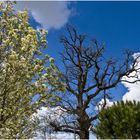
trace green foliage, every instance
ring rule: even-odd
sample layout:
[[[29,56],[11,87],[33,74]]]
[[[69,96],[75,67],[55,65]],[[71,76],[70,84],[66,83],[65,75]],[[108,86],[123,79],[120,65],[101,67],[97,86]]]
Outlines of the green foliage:
[[[38,31],[32,28],[27,20],[29,19],[27,10],[23,11],[15,12],[13,8],[14,3],[9,1],[7,2],[1,2],[0,5],[0,138],[28,138],[32,137],[31,133],[33,128],[31,126],[29,122],[31,115],[37,111],[41,106],[46,105],[52,99],[53,95],[52,93],[58,91],[64,91],[64,85],[60,80],[61,74],[58,70],[54,64],[54,59],[49,57],[48,55],[45,56],[41,51],[46,48],[46,37],[47,31],[43,30]],[[36,100],[32,99],[36,96]]]
[[[136,103],[135,101],[131,102],[132,101],[127,101],[124,103],[123,101],[115,103],[112,107],[109,107],[101,112],[100,111],[99,118],[99,122],[96,127],[96,129],[95,131],[98,138],[113,139],[117,138],[120,139],[139,139],[140,137],[140,102]]]

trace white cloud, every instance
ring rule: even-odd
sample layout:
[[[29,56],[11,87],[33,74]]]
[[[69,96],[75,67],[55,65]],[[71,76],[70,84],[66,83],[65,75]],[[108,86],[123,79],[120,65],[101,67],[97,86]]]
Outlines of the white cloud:
[[[31,11],[31,13],[35,20],[40,23],[43,27],[43,28],[52,29],[50,28],[59,29],[68,22],[69,18],[70,17],[72,13],[72,9],[69,8],[69,6],[70,2],[64,1],[18,1],[16,7],[15,5],[16,10],[22,10],[26,8]]]
[[[58,106],[59,107],[50,108],[52,107],[43,107],[34,114],[33,117],[34,119],[34,116],[39,118],[40,120],[40,124],[39,124],[41,127],[42,128],[46,126],[47,126],[47,129],[49,130],[49,128],[48,121],[50,117],[51,121],[55,121],[55,120],[59,121],[60,124],[61,122],[61,116],[63,113],[63,117],[66,113],[65,114],[65,110]],[[47,131],[46,131],[47,133],[45,134],[48,139],[51,136],[51,138],[55,139],[53,140],[58,139],[74,139],[74,134],[70,133],[59,132],[55,133],[51,133],[51,135],[48,132],[50,131]],[[41,132],[43,131],[38,130],[40,131],[37,130],[37,136],[33,138],[35,139],[33,140],[41,139],[42,134],[45,135]],[[47,119],[42,119],[45,117]]]
[[[101,110],[104,105],[104,101],[105,103],[104,99],[101,99],[98,104],[95,108],[96,110],[101,111]],[[113,102],[108,99],[106,99],[106,104],[105,108],[110,107],[113,105]]]
[[[52,107],[43,107],[39,110],[38,110],[36,114],[33,114],[38,117],[46,116],[46,114],[51,117],[51,119],[55,120],[53,119],[59,119],[60,116],[65,113],[65,110],[63,109],[59,106],[56,107],[52,108],[54,107],[50,108]]]
[[[122,100],[127,101],[125,100],[129,100],[134,101],[132,100],[140,101],[140,82],[134,83],[130,84],[132,83],[129,83],[123,82],[124,86],[127,88],[128,92],[125,92],[127,93],[123,96]],[[122,77],[128,81],[132,81],[131,82],[135,80],[134,78],[130,78]],[[138,58],[138,63],[137,68],[140,68],[140,58]],[[140,55],[140,53],[136,53],[132,56],[135,58],[139,55]],[[131,76],[135,74],[134,71],[131,75]],[[140,78],[140,74],[139,73],[138,78]]]
[[[62,113],[64,117],[65,113],[67,115],[64,109],[63,109],[59,106],[57,107],[52,108],[50,107],[43,107],[34,114],[33,117],[34,119],[34,116],[39,118],[41,121],[42,117],[44,117],[48,118],[50,116],[52,121],[55,121],[57,118],[57,122],[58,120],[61,124],[61,117]],[[60,139],[63,140],[70,139],[74,139],[76,137],[77,140],[79,140],[78,136],[75,136],[75,135],[71,133],[58,132],[56,133],[51,133],[51,138],[54,140]],[[32,139],[35,140],[41,139],[41,134],[40,132],[42,131],[38,131],[37,134],[37,136]],[[44,126],[48,126],[47,121],[48,120],[44,121],[46,120],[43,120],[39,123],[42,123],[39,125]],[[96,139],[96,138],[91,132],[90,135],[90,139]],[[47,138],[49,139],[50,135],[49,133],[46,133]],[[49,129],[48,127],[47,129]]]
[[[133,83],[123,82],[121,83],[126,87],[128,91],[126,92],[122,98],[123,101],[129,100],[130,101],[134,101],[132,100],[139,101],[140,101],[140,82]],[[132,82],[136,80],[136,78],[130,76],[132,76],[136,75],[136,72],[132,72],[129,76],[130,78],[129,78],[125,76],[121,79],[123,80],[127,80],[126,81]],[[137,70],[138,69],[140,68],[140,53],[137,53],[133,54],[133,57],[135,58],[139,57],[137,60],[138,62],[136,66]],[[106,107],[109,107],[113,105],[113,102],[112,102],[107,99],[106,102]],[[98,110],[100,110],[104,102],[103,98],[98,104]],[[140,80],[140,69],[139,72],[137,74],[137,78],[139,78]],[[97,107],[96,108],[97,110]]]

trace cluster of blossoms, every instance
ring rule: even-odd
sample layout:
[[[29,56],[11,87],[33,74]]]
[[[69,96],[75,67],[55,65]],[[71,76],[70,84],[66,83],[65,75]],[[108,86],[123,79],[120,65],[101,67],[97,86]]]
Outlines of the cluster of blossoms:
[[[58,70],[54,64],[54,59],[48,56],[49,55],[45,56],[42,52],[43,49],[46,49],[46,43],[47,43],[46,39],[47,31],[43,30],[36,30],[29,25],[28,19],[29,19],[27,10],[20,12],[15,12],[13,8],[13,2],[7,1],[9,2],[1,2],[0,5],[0,66],[0,111],[0,137],[2,133],[2,138],[29,138],[28,135],[32,128],[25,129],[29,125],[28,118],[39,108],[43,105],[47,105],[47,100],[51,97],[53,92],[58,91],[64,91],[64,85],[60,80],[61,74]],[[39,99],[33,102],[33,98],[37,95],[39,95]]]

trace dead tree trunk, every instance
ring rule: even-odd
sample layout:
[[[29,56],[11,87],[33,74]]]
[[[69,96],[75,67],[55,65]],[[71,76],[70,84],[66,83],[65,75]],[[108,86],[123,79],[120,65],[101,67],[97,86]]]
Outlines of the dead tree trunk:
[[[89,130],[88,132],[85,128],[85,130],[80,130],[79,135],[80,139],[89,139]]]
[[[95,105],[97,108],[98,102],[95,101],[99,98],[104,101],[101,106],[102,110],[106,105],[106,100],[109,96],[107,91],[117,86],[122,80],[125,82],[131,82],[122,79],[122,77],[127,76],[133,72],[138,72],[137,65],[138,60],[139,56],[133,59],[132,53],[126,51],[125,57],[120,62],[113,59],[114,58],[106,59],[104,57],[104,45],[100,44],[95,40],[91,40],[91,42],[86,45],[86,36],[82,34],[79,35],[76,30],[76,29],[71,26],[67,27],[68,36],[66,35],[62,36],[61,41],[64,47],[64,53],[62,53],[62,60],[65,68],[65,72],[63,73],[64,77],[64,81],[66,85],[66,94],[62,96],[59,104],[67,113],[67,117],[63,116],[64,121],[65,123],[61,125],[60,123],[51,122],[54,127],[56,131],[60,131],[72,133],[79,135],[80,139],[89,139],[89,129],[93,123],[97,118],[99,112],[95,112]],[[137,74],[132,77],[137,78]],[[132,83],[140,80],[139,79],[132,82]],[[90,112],[86,111],[90,108]],[[72,118],[72,122],[70,119],[68,118]]]

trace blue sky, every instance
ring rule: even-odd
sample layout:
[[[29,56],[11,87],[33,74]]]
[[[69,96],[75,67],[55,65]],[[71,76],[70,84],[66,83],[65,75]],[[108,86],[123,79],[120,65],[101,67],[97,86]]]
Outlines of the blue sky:
[[[85,33],[86,32],[88,34],[89,38],[95,38],[100,42],[105,42],[106,46],[106,53],[107,57],[111,56],[116,57],[119,59],[121,58],[122,52],[125,49],[129,49],[135,52],[139,52],[140,44],[140,2],[78,2],[73,4],[73,5],[77,12],[77,14],[69,19],[69,23],[70,23],[77,27],[77,28],[81,33]],[[50,31],[48,36],[49,46],[49,51],[53,56],[56,60],[57,64],[60,64],[60,57],[58,53],[60,51],[63,49],[62,45],[61,45],[58,40],[58,36],[62,34],[61,33],[63,29],[55,31],[54,30]],[[122,85],[118,85],[120,86],[118,87],[113,90],[111,90],[111,92],[115,100],[117,100],[121,99],[123,95],[127,90]],[[55,49],[55,54],[54,52]]]
[[[63,46],[59,42],[59,36],[63,33],[65,24],[69,23],[73,25],[77,28],[79,32],[83,33],[87,33],[89,38],[96,38],[100,42],[105,42],[106,46],[106,57],[114,56],[121,60],[122,54],[123,49],[129,49],[135,52],[139,52],[140,44],[140,2],[93,2],[95,1],[86,2],[82,1],[82,2],[78,1],[78,2],[39,2],[35,4],[35,2],[24,2],[18,5],[19,10],[23,5],[30,9],[33,16],[30,21],[33,27],[37,27],[40,25],[45,28],[49,30],[49,33],[47,38],[48,42],[48,49],[46,53],[50,54],[51,56],[55,58],[56,62],[60,69],[62,69],[62,65],[60,56],[59,52],[63,51]],[[119,87],[111,91],[113,96],[115,100],[120,100],[127,90],[123,85],[119,85]],[[42,9],[42,13],[38,14]],[[37,7],[39,9],[37,12]],[[48,11],[45,10],[48,8]],[[139,88],[140,90],[140,85]]]
[[[101,42],[105,42],[106,44],[106,49],[108,53],[108,55],[111,55],[120,57],[120,52],[125,48],[133,50],[134,52],[138,52],[139,50],[140,43],[139,39],[140,33],[140,2],[77,2],[77,3],[73,5],[77,12],[77,14],[69,19],[69,23],[74,24],[72,25],[76,26],[79,31],[84,33],[87,32],[90,38],[94,37]],[[63,29],[59,30],[54,31],[54,30],[50,31],[48,36],[49,46],[53,48],[58,46],[60,44],[56,41],[58,40],[58,36],[61,34],[62,30]]]
[[[55,58],[56,63],[63,72],[63,69],[61,59],[59,52],[63,52],[63,46],[59,42],[59,37],[63,34],[65,25],[69,23],[75,26],[80,33],[87,33],[89,38],[95,38],[101,43],[105,42],[106,46],[106,51],[105,56],[108,57],[113,57],[111,56],[118,58],[121,62],[122,52],[125,48],[131,50],[135,53],[140,52],[140,2],[96,2],[92,1],[88,2],[70,2],[62,1],[64,2],[59,1],[51,2],[43,1],[45,2],[26,1],[22,1],[17,4],[16,9],[19,10],[23,9],[25,7],[29,10],[32,17],[30,17],[30,22],[33,27],[37,28],[40,26],[46,29],[48,29],[49,33],[47,37],[48,43],[48,48],[46,52],[44,52],[48,54]],[[135,99],[140,100],[140,93],[139,95],[140,87],[140,83],[131,85],[125,83],[126,89],[122,83],[116,88],[110,91],[114,100],[121,100],[126,94],[125,99]]]

